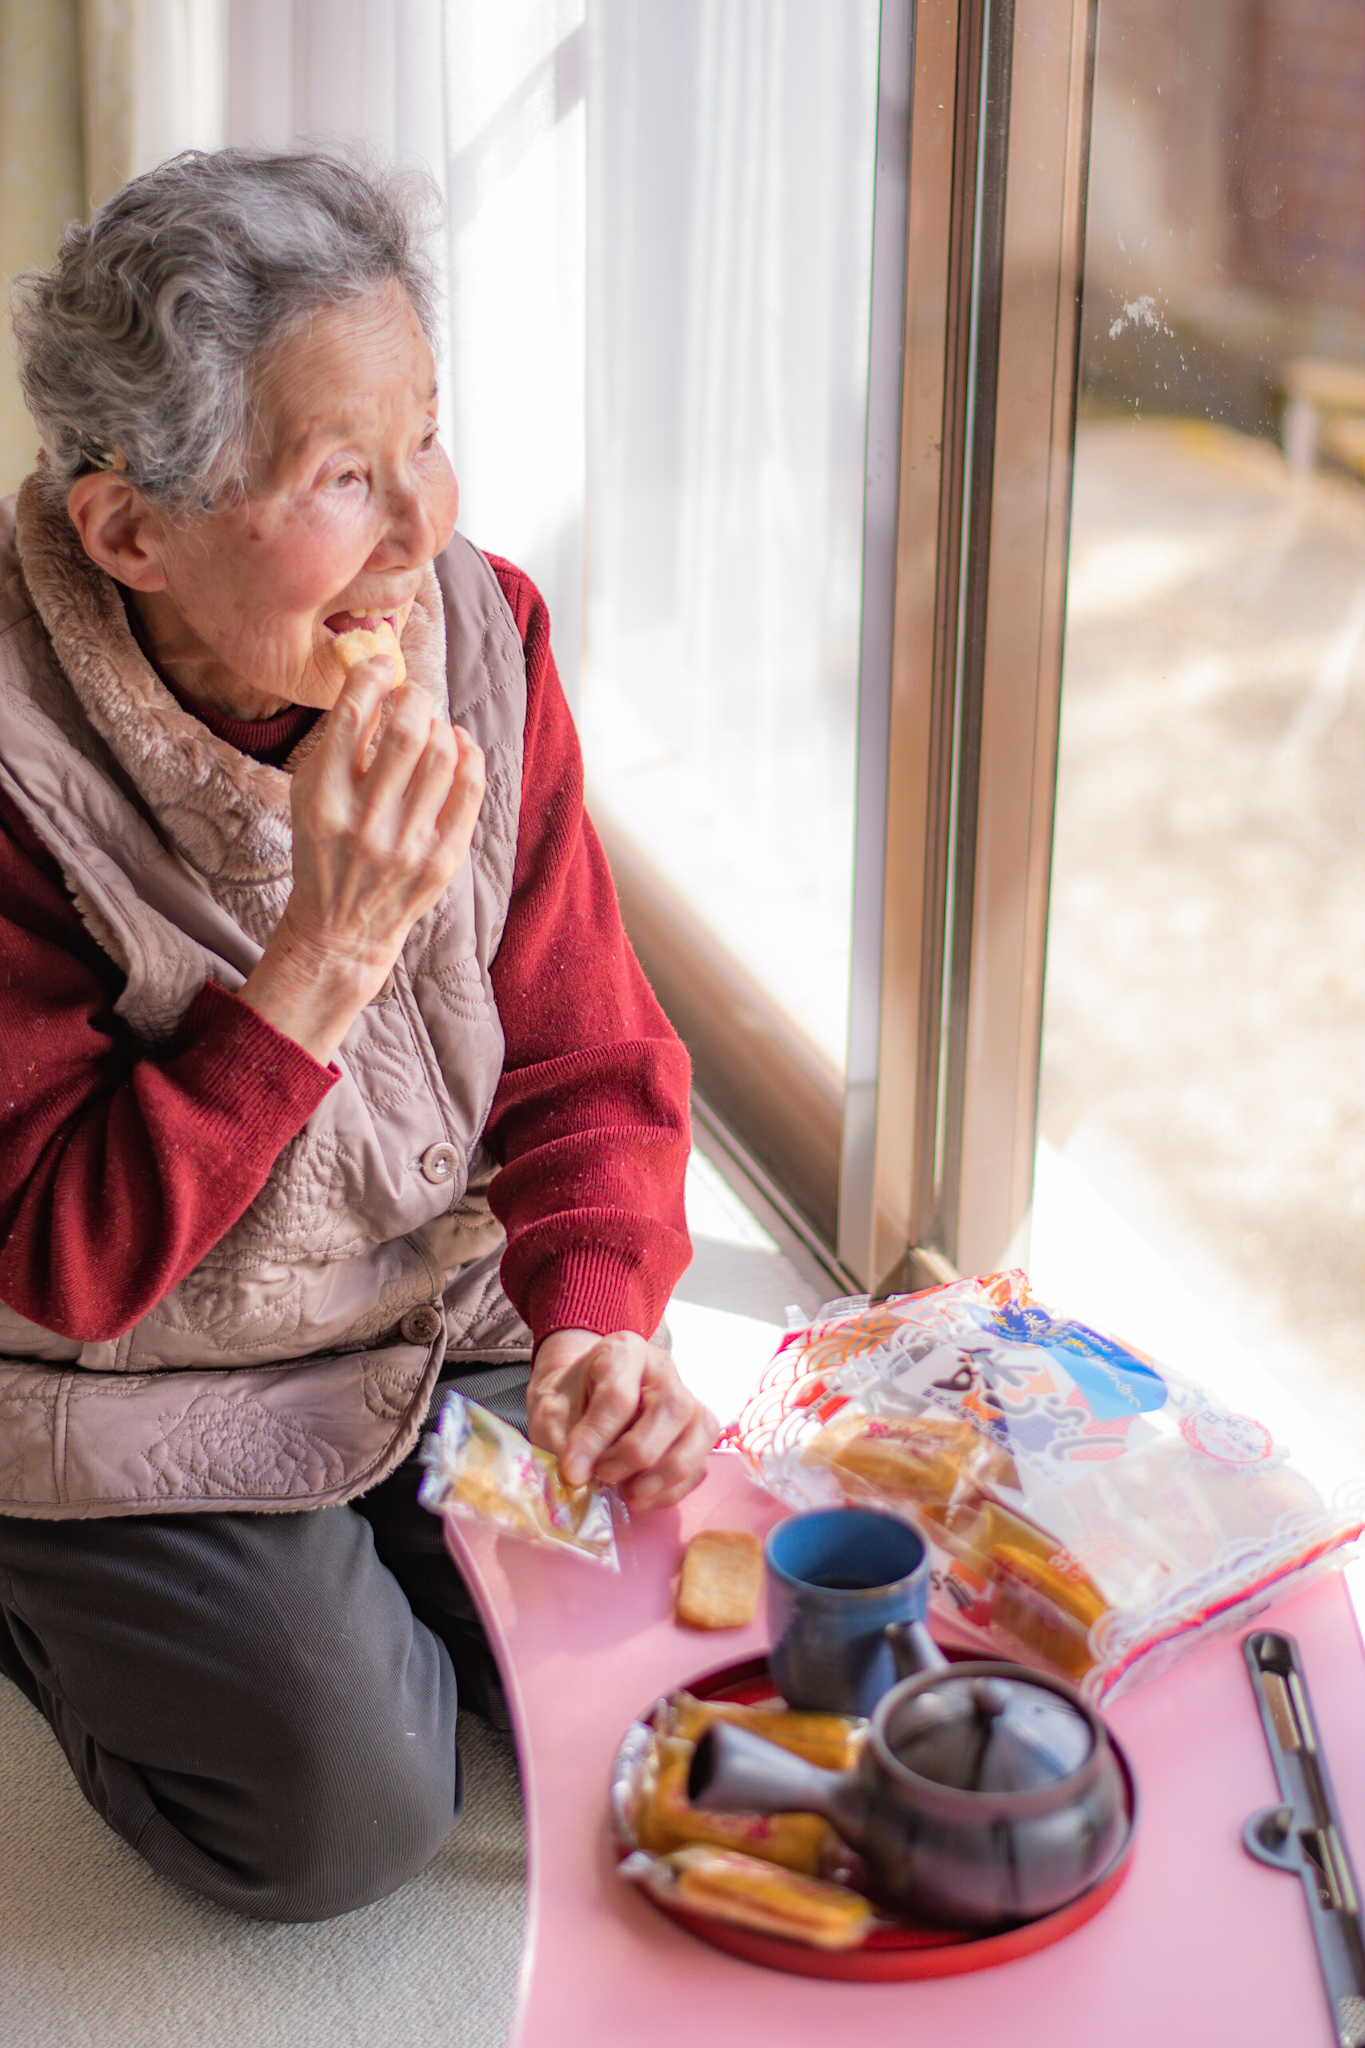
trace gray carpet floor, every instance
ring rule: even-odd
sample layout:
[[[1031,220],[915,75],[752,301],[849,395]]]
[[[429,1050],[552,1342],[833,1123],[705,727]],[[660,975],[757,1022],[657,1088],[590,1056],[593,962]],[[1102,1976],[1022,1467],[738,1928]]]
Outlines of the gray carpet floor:
[[[502,2048],[511,2022],[521,1950],[524,1852],[517,1768],[509,1745],[471,1717],[460,1717],[468,1789],[465,1814],[427,1870],[399,1893],[355,1914],[318,1925],[268,1925],[242,1919],[156,1877],[83,1801],[47,1724],[14,1687],[0,1679],[0,2042],[7,2048],[286,2048],[393,2048],[394,2043],[431,2043],[433,2048]]]

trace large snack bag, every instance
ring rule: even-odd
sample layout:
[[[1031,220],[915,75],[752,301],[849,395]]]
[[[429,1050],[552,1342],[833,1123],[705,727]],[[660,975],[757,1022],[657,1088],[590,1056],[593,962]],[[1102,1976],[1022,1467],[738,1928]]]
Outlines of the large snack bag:
[[[895,1512],[919,1527],[933,1550],[935,1610],[991,1652],[1061,1672],[1096,1702],[1168,1665],[1211,1633],[1229,1631],[1315,1573],[1346,1563],[1365,1526],[1365,1491],[1347,1485],[1330,1506],[1263,1426],[1121,1343],[1035,1302],[1024,1273],[1012,1270],[870,1305],[864,1298],[832,1303],[811,1326],[789,1333],[730,1435],[767,1488],[796,1508],[849,1499]]]

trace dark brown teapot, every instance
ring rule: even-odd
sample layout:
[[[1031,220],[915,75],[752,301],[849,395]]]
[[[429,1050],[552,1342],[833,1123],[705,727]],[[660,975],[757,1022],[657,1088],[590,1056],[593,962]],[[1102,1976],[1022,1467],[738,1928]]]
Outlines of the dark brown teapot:
[[[858,1765],[846,1773],[827,1772],[735,1725],[717,1724],[697,1743],[688,1794],[695,1806],[712,1811],[819,1812],[864,1860],[873,1897],[896,1915],[985,1931],[1040,1917],[1079,1897],[1113,1863],[1133,1821],[1123,1769],[1100,1718],[1067,1683],[1006,1662],[948,1663],[919,1622],[888,1630],[903,1678],[877,1705]]]

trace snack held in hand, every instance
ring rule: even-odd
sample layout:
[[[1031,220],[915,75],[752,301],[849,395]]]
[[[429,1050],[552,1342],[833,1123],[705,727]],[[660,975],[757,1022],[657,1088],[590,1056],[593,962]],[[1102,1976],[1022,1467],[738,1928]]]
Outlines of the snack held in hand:
[[[418,1497],[430,1510],[485,1521],[515,1536],[619,1569],[613,1517],[614,1504],[608,1490],[595,1481],[574,1489],[563,1484],[556,1458],[530,1444],[516,1429],[458,1392],[448,1394],[437,1429],[426,1439],[421,1456],[428,1467]]]
[[[840,1885],[783,1870],[739,1852],[694,1845],[658,1859],[638,1852],[619,1865],[620,1873],[666,1902],[736,1924],[832,1951],[859,1946],[874,1925],[874,1910],[864,1897]]]
[[[1349,1557],[1365,1526],[1365,1489],[1355,1474],[1315,1451],[1315,1484],[1257,1419],[1230,1411],[1202,1389],[1120,1342],[1036,1303],[1023,1273],[1010,1271],[868,1305],[846,1304],[786,1339],[735,1427],[739,1445],[764,1485],[795,1508],[856,1501],[914,1522],[934,1550],[936,1607],[993,1652],[1054,1668],[1096,1701],[1166,1666],[1209,1634],[1238,1628],[1272,1596]]]
[[[381,655],[390,657],[395,664],[397,686],[406,680],[406,664],[397,635],[387,619],[382,619],[376,629],[359,627],[350,629],[337,635],[333,644],[347,676],[363,661]]]
[[[755,1619],[763,1583],[763,1552],[758,1538],[748,1531],[703,1530],[691,1539],[685,1554],[676,1611],[679,1622],[698,1629],[715,1630],[747,1626]]]

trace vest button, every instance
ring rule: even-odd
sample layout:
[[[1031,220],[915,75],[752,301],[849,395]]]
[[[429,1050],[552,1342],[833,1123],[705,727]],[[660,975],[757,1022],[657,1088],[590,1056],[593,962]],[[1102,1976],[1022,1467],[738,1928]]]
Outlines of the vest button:
[[[406,1342],[416,1345],[430,1345],[440,1333],[444,1320],[440,1311],[432,1304],[424,1304],[411,1310],[400,1320],[400,1333]]]
[[[458,1157],[457,1149],[451,1144],[443,1142],[430,1145],[421,1157],[420,1168],[425,1178],[432,1184],[441,1184],[450,1181],[455,1173]]]

